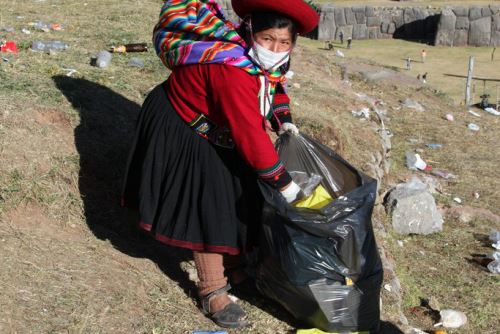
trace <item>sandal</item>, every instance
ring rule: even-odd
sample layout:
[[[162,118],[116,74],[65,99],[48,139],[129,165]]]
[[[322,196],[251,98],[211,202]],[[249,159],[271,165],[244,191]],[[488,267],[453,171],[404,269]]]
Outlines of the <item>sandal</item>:
[[[221,310],[214,313],[210,313],[210,299],[214,297],[225,293],[231,289],[230,283],[224,287],[216,290],[210,293],[201,299],[201,305],[203,313],[207,316],[219,326],[226,328],[236,328],[245,327],[250,324],[245,320],[247,316],[245,312],[240,306],[233,302],[232,302],[227,305]]]

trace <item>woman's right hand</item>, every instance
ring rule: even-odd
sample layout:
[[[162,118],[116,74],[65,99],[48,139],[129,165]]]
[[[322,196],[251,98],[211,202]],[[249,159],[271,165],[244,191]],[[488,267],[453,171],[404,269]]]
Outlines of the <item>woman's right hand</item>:
[[[289,184],[279,190],[289,204],[294,202],[304,197],[302,190],[296,183],[292,181]]]

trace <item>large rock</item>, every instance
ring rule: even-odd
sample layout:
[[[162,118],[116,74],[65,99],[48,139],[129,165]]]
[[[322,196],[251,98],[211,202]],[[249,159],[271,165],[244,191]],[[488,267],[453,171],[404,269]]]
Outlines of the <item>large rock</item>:
[[[365,13],[367,17],[371,17],[375,16],[375,12],[374,7],[370,6],[366,6]]]
[[[395,23],[390,23],[389,26],[388,30],[388,34],[392,34],[391,35],[395,33],[396,29]]]
[[[452,9],[454,13],[457,17],[460,16],[464,16],[468,17],[469,15],[469,8],[467,7],[456,7]]]
[[[490,11],[490,7],[483,7],[481,10],[482,17],[492,16],[491,15],[493,14],[491,10]]]
[[[413,8],[406,8],[405,7],[403,16],[404,20],[404,24],[407,24],[412,22],[416,20],[416,18],[415,13]]]
[[[453,46],[454,35],[456,23],[457,18],[454,13],[450,8],[446,8],[442,11],[436,35],[435,44],[438,45]]]
[[[335,21],[337,25],[338,26],[344,26],[346,25],[346,21],[343,8],[335,8],[334,13],[335,17]]]
[[[329,40],[334,38],[335,37],[336,29],[335,18],[333,10],[322,10],[321,14],[320,15],[320,22],[318,26],[318,39],[321,40]]]
[[[467,46],[468,44],[468,36],[469,34],[467,30],[456,30],[455,33],[454,37],[453,46]]]
[[[397,29],[401,28],[405,23],[404,21],[404,17],[402,12],[401,11],[401,15],[394,16],[393,20]]]
[[[386,34],[390,31],[389,30],[390,22],[384,21],[381,24],[381,33]]]
[[[478,19],[482,17],[482,8],[480,7],[471,7],[469,11],[469,18],[470,20],[474,20]]]
[[[366,24],[367,19],[364,12],[354,12],[357,24]]]
[[[386,209],[392,218],[392,225],[396,233],[405,234],[422,234],[426,235],[436,232],[442,231],[443,219],[436,206],[434,198],[426,189],[426,185],[417,178],[413,178],[412,181],[398,185],[390,191],[386,201]]]
[[[494,16],[493,17],[492,34],[490,44],[492,46],[500,46],[500,13]]]
[[[367,17],[367,23],[366,23],[368,27],[379,27],[381,24],[381,19],[378,17]]]
[[[491,40],[492,22],[491,17],[485,17],[470,22],[469,35],[468,42],[469,40],[469,45],[478,46],[489,46]]]
[[[344,10],[344,12],[347,26],[348,25],[353,25],[357,23],[355,15],[351,8],[352,7],[346,7]]]
[[[368,27],[368,38],[371,39],[379,39],[381,36],[380,28],[378,26],[376,27]]]
[[[366,39],[367,37],[367,26],[364,24],[357,24],[353,26],[353,31],[352,38],[355,39]]]
[[[456,18],[456,24],[455,28],[458,30],[468,30],[469,28],[469,21],[468,17],[461,16]]]

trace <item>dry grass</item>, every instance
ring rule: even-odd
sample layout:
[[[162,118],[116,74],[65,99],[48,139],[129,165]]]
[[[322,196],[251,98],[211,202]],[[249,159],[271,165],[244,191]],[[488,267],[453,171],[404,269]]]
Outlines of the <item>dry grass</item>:
[[[117,43],[149,41],[161,1],[28,1],[24,2],[0,0],[0,26],[14,26],[16,33],[0,33],[0,38],[14,39],[22,49],[19,55],[0,65],[0,178],[0,255],[4,260],[0,277],[0,333],[188,333],[196,328],[215,329],[212,323],[199,313],[190,295],[194,287],[178,264],[189,259],[187,254],[163,247],[131,233],[126,226],[134,218],[118,208],[118,195],[128,147],[140,104],[148,91],[169,75],[153,53],[115,56],[110,68],[103,70],[89,66],[90,55]],[[352,119],[351,110],[363,106],[354,93],[362,92],[385,102],[389,112],[389,126],[395,132],[393,154],[394,166],[390,181],[404,180],[411,175],[403,165],[403,152],[431,141],[445,144],[441,151],[424,150],[423,157],[436,161],[439,168],[448,169],[460,176],[456,181],[442,183],[449,195],[438,198],[442,205],[452,205],[450,198],[457,195],[473,206],[488,208],[498,214],[499,193],[496,173],[500,155],[495,141],[499,128],[498,120],[489,114],[474,120],[483,129],[478,133],[468,132],[465,126],[473,117],[445,103],[431,91],[397,84],[372,84],[353,77],[350,86],[339,82],[341,60],[320,48],[322,43],[301,40],[294,59],[293,70],[297,73],[291,83],[299,83],[301,88],[290,88],[296,119],[302,130],[335,147],[352,163],[363,170],[379,147],[375,123]],[[395,243],[400,237],[390,233],[381,243],[388,245],[396,256],[399,274],[403,280],[406,306],[413,306],[420,297],[437,296],[444,306],[464,310],[471,322],[462,333],[492,333],[499,326],[492,298],[498,287],[498,279],[466,261],[468,254],[487,250],[474,233],[485,234],[495,226],[484,220],[465,225],[447,220],[445,232],[429,237],[410,237],[401,250]],[[294,329],[283,310],[261,299],[244,301],[244,307],[255,322],[253,327],[238,333],[286,333]],[[53,55],[35,53],[28,50],[31,40],[61,39],[71,45],[69,50]],[[63,23],[65,31],[23,35],[19,29],[36,20]],[[418,113],[397,109],[400,99],[411,96],[424,104],[428,112]],[[133,56],[146,60],[146,68],[142,70],[126,66]],[[378,47],[366,43],[364,55],[373,53],[372,61],[383,57]],[[456,123],[447,123],[441,117],[448,112],[455,113]],[[406,140],[411,137],[421,138],[421,144],[412,147]],[[66,77],[66,68],[74,68],[79,72],[73,77]],[[481,199],[474,202],[469,194],[478,189]],[[425,324],[421,319],[412,319],[416,325]],[[354,52],[364,46],[356,41]],[[407,47],[418,51],[420,44]]]

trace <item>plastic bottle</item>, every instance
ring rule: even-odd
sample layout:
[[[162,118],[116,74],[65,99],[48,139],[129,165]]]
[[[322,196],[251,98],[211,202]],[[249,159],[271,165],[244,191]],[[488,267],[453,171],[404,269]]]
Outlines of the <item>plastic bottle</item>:
[[[112,54],[110,52],[106,51],[100,51],[96,56],[96,61],[95,66],[99,67],[100,68],[104,68],[108,67],[110,63],[112,58]]]
[[[114,47],[111,48],[111,51],[115,53],[135,52],[147,52],[148,48],[146,43],[132,43],[130,44],[122,45]]]
[[[32,44],[31,49],[34,51],[38,52],[42,52],[59,51],[65,50],[70,47],[65,43],[61,41],[57,40],[53,41],[33,41]]]

